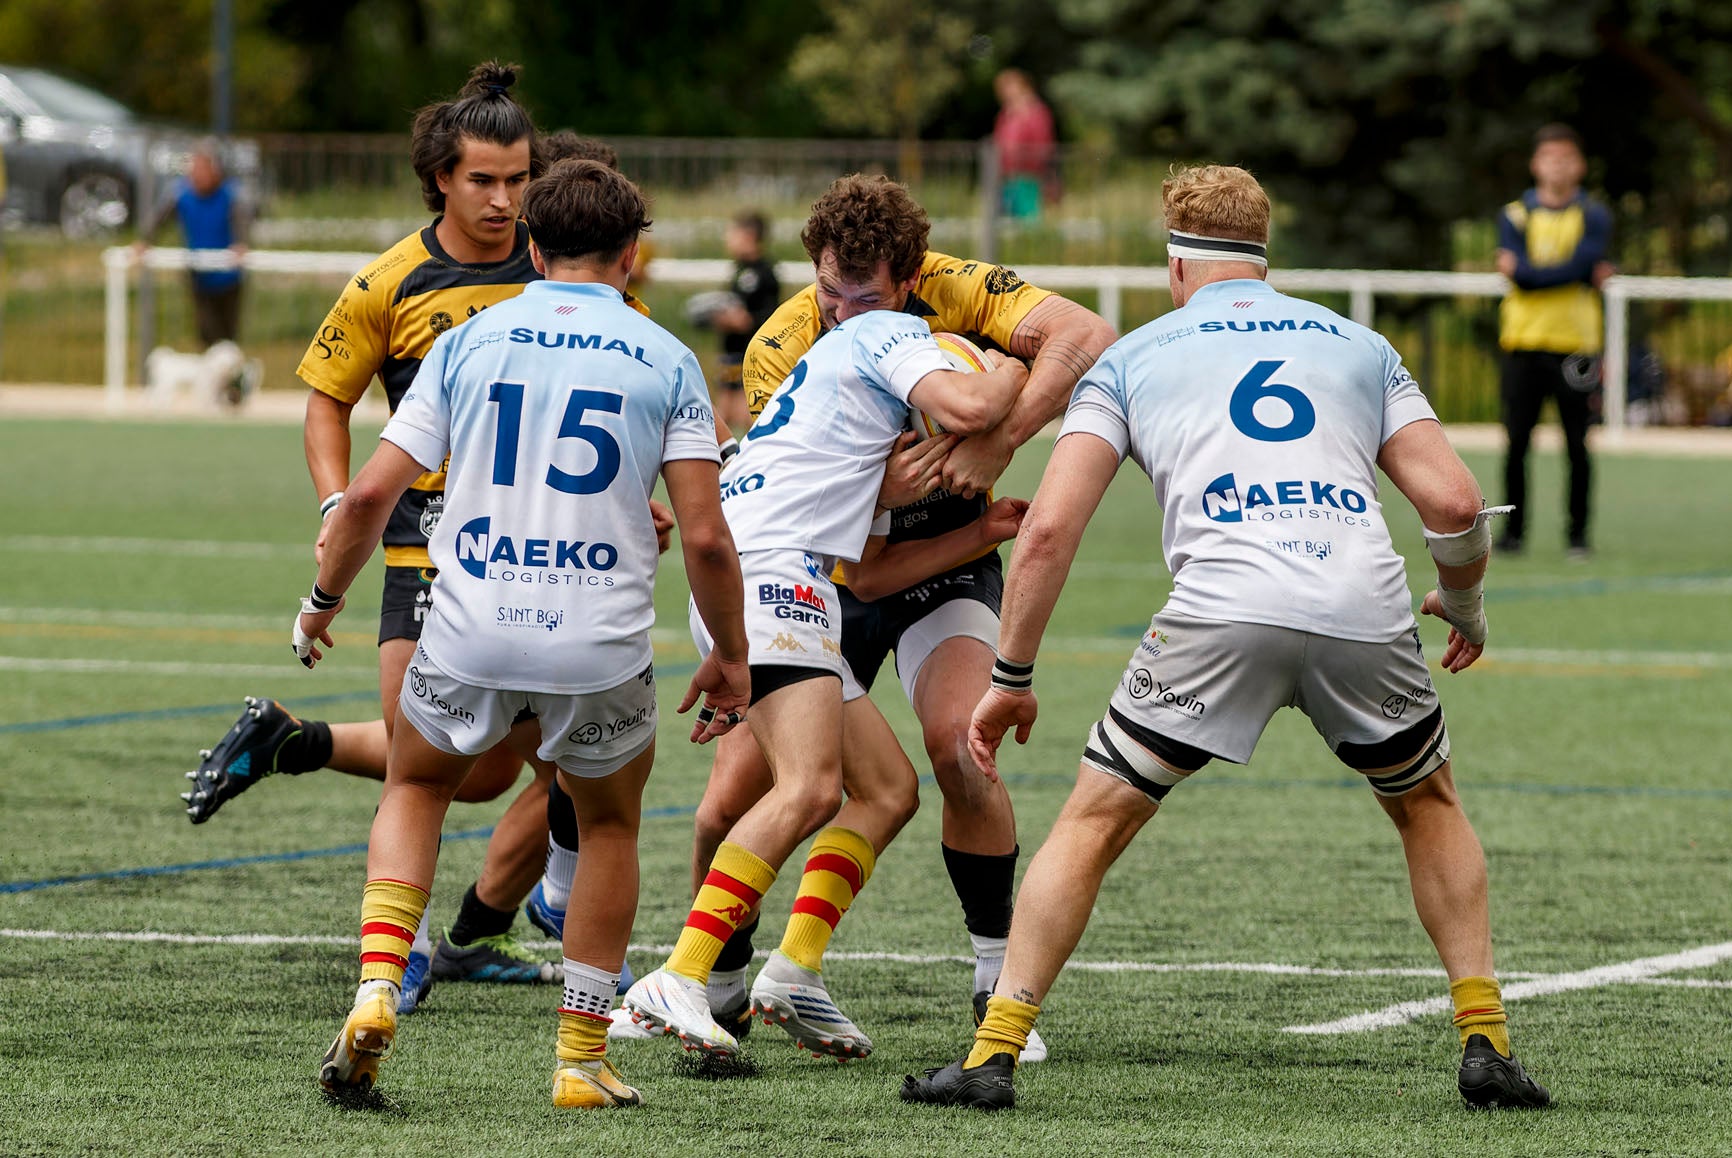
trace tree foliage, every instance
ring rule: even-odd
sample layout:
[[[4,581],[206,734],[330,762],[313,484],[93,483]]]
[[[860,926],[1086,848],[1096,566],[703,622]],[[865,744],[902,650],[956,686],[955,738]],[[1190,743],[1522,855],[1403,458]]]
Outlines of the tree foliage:
[[[969,20],[917,0],[820,0],[819,6],[831,27],[800,40],[788,68],[829,126],[912,142],[963,80],[961,61],[973,32]]]
[[[1071,115],[1111,125],[1125,147],[1245,164],[1262,174],[1295,218],[1280,224],[1287,262],[1448,266],[1452,222],[1489,213],[1524,186],[1532,131],[1547,120],[1572,121],[1585,136],[1596,184],[1673,228],[1697,215],[1703,195],[1723,198],[1732,145],[1726,94],[1732,77],[1732,7],[1715,0],[1174,0],[1155,6],[1128,0],[1051,0],[1075,47],[1051,88]]]

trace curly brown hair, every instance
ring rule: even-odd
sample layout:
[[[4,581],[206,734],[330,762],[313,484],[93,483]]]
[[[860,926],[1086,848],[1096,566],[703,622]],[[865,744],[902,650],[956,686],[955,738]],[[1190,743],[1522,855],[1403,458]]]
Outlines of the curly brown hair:
[[[926,254],[931,223],[925,211],[902,185],[882,175],[869,176],[856,173],[838,179],[814,204],[800,239],[815,265],[826,248],[834,252],[841,277],[855,282],[875,278],[880,262],[887,263],[892,280],[900,283],[916,275]]]
[[[463,138],[506,146],[528,139],[531,149],[531,177],[539,176],[543,168],[536,146],[534,125],[530,116],[509,94],[520,66],[488,60],[474,68],[457,98],[428,105],[417,111],[412,126],[411,163],[421,183],[425,205],[433,212],[444,212],[446,195],[438,189],[438,176],[450,173],[461,159]]]

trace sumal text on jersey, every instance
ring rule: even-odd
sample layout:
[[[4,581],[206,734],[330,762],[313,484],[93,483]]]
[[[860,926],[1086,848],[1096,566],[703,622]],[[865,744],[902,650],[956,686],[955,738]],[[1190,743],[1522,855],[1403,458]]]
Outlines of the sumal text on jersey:
[[[551,349],[568,348],[574,350],[596,350],[616,352],[633,359],[646,366],[654,367],[645,357],[644,347],[632,347],[618,339],[607,339],[604,344],[603,336],[598,334],[583,334],[571,332],[553,333],[516,326],[510,332],[511,343],[532,344]]]
[[[1301,324],[1294,319],[1288,319],[1248,321],[1208,321],[1200,323],[1197,327],[1198,332],[1210,333],[1223,332],[1238,332],[1242,333],[1316,330],[1331,334],[1344,340],[1350,340],[1332,324],[1325,324],[1308,318]]]

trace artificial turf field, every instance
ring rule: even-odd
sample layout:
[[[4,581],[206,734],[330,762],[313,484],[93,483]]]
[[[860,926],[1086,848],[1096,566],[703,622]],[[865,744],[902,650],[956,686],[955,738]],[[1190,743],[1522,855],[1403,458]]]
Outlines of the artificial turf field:
[[[1515,1049],[1557,1101],[1545,1114],[1468,1114],[1455,1094],[1456,1037],[1440,1010],[1358,1032],[1287,1033],[1445,994],[1411,904],[1394,828],[1296,712],[1278,715],[1250,766],[1211,765],[1176,793],[1108,878],[1087,934],[1041,1016],[1053,1060],[1019,1072],[1019,1108],[997,1116],[902,1106],[900,1076],[957,1055],[969,1037],[967,943],[940,856],[935,788],[839,929],[826,973],[834,996],[878,1043],[865,1063],[815,1062],[763,1025],[746,1042],[755,1077],[703,1078],[667,1041],[623,1043],[612,1054],[648,1105],[608,1114],[557,1113],[548,1102],[556,989],[442,984],[402,1027],[376,1111],[338,1110],[319,1095],[314,1070],[352,996],[364,842],[378,786],[330,773],[267,780],[197,828],[180,811],[181,777],[253,693],[332,720],[376,715],[376,570],[360,579],[328,663],[308,674],[285,647],[291,612],[310,580],[314,513],[295,428],[261,426],[80,423],[8,419],[0,427],[7,519],[0,555],[0,1153],[695,1154],[799,1155],[1072,1153],[1718,1155],[1732,1152],[1732,788],[1722,771],[1732,732],[1725,694],[1732,667],[1732,497],[1724,461],[1601,456],[1594,561],[1563,560],[1557,457],[1538,457],[1528,556],[1495,561],[1490,582],[1491,651],[1472,671],[1437,679],[1451,724],[1457,781],[1489,855],[1499,971],[1542,992],[1510,1000]],[[1166,587],[1153,500],[1135,467],[1124,471],[1091,528],[1040,658],[1041,719],[1029,746],[1004,755],[1028,862],[1070,787],[1083,737]],[[631,964],[651,969],[686,913],[690,818],[709,765],[671,713],[695,658],[683,635],[685,590],[675,551],[658,583],[664,733],[643,834],[643,892]],[[475,873],[498,805],[453,807],[433,903],[444,920]],[[888,670],[875,696],[912,751],[919,735]],[[773,948],[794,892],[792,869],[767,901],[760,949]],[[1416,519],[1396,495],[1389,506],[1400,549],[1425,562]],[[1046,447],[1037,443],[1013,468],[1001,493],[1031,494]],[[1468,459],[1494,492],[1492,458]],[[1435,656],[1443,629],[1421,626]]]

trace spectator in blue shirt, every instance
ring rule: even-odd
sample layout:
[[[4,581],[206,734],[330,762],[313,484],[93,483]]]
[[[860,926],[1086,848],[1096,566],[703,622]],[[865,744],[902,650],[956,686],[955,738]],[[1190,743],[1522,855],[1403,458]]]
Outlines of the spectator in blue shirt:
[[[140,233],[140,246],[149,244],[171,215],[178,219],[187,249],[194,250],[228,250],[238,257],[243,254],[250,213],[237,188],[223,174],[217,143],[208,140],[193,148],[185,176]],[[242,277],[239,268],[212,270],[193,270],[190,275],[197,330],[201,344],[207,348],[223,340],[234,341],[238,330]]]

